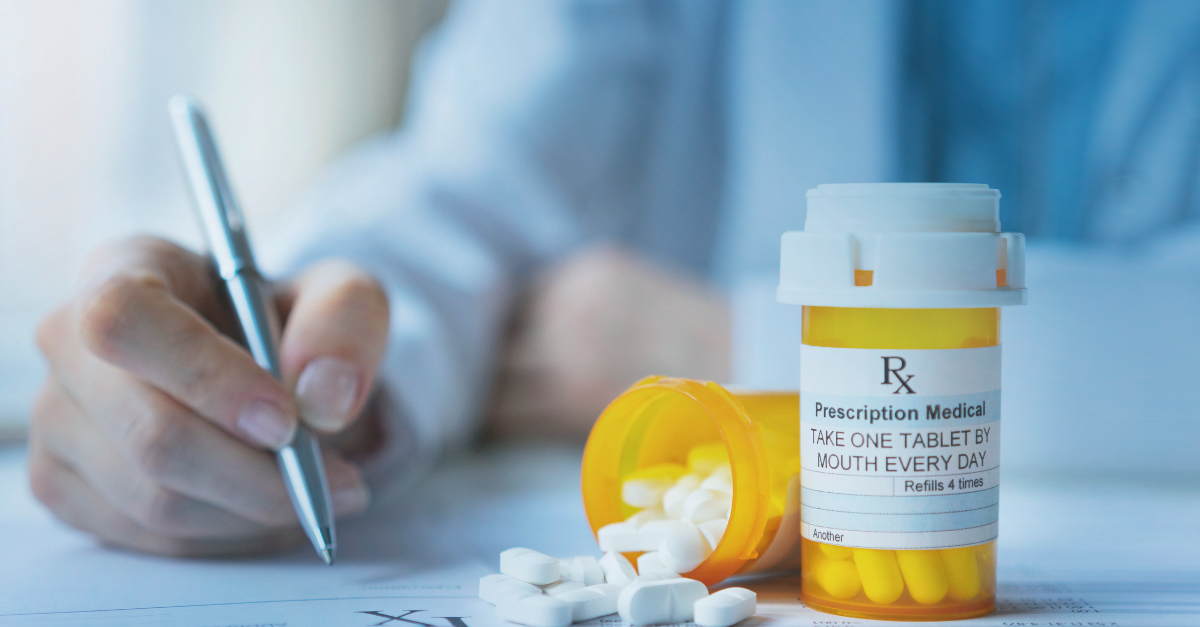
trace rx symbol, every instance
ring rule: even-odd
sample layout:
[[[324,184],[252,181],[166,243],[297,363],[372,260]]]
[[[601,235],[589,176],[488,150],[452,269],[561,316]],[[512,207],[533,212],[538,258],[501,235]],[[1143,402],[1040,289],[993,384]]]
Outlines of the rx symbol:
[[[906,366],[906,362],[903,357],[895,356],[883,356],[884,379],[881,385],[894,385],[900,383],[892,394],[900,394],[901,390],[905,390],[907,394],[915,394],[915,390],[908,384],[915,375],[904,375],[900,373]],[[894,359],[900,365],[893,367],[892,363]],[[892,381],[892,375],[897,379]]]

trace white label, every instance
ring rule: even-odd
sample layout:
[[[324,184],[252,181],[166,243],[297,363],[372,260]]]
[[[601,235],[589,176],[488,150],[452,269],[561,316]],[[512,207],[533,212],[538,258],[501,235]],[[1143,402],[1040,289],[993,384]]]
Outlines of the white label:
[[[829,544],[880,549],[931,549],[983,544],[997,537],[1000,428],[1000,346],[967,349],[899,350],[832,348],[801,345],[801,537]]]

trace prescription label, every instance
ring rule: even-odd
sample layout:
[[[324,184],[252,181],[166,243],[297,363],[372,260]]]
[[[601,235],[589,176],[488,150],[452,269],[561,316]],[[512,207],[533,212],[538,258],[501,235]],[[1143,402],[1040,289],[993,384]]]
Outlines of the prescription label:
[[[828,544],[877,549],[932,549],[977,545],[997,537],[1000,432],[1000,346],[967,349],[895,350],[833,348],[801,345],[801,537]]]

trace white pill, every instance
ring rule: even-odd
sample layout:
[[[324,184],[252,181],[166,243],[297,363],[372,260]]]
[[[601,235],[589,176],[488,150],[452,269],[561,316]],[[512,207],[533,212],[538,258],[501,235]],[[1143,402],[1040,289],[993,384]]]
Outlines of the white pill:
[[[601,550],[605,552],[637,552],[657,550],[668,533],[678,529],[686,527],[686,524],[675,520],[666,519],[647,522],[638,529],[628,523],[614,523],[603,527],[598,531],[597,536]]]
[[[624,522],[634,525],[636,527],[640,527],[644,524],[666,518],[663,511],[655,508],[644,509],[627,518]]]
[[[629,548],[638,540],[636,525],[625,522],[607,524],[597,531],[597,539],[600,549],[605,552],[630,552],[638,549]]]
[[[653,573],[658,574],[666,578],[671,578],[679,574],[668,567],[662,562],[660,554],[657,551],[644,553],[638,557],[637,563],[639,575]]]
[[[655,508],[661,503],[663,493],[672,486],[673,482],[669,477],[649,477],[626,480],[622,485],[622,502],[634,507],[645,508]]]
[[[619,595],[623,587],[613,584],[597,584],[569,592],[559,597],[558,599],[571,605],[573,622],[578,622],[616,613]]]
[[[732,495],[734,490],[733,485],[730,479],[726,477],[717,475],[713,475],[700,482],[699,489],[708,489],[725,494]]]
[[[688,496],[694,488],[690,488],[686,486],[677,484],[664,492],[662,503],[663,510],[667,516],[673,519],[681,519],[687,514],[684,505]]]
[[[651,572],[640,574],[630,583],[642,583],[650,581],[658,581],[668,579],[673,579],[680,578],[680,575],[664,570],[661,571]]]
[[[585,587],[582,582],[565,577],[556,582],[549,584],[537,586],[542,592],[551,596],[557,597],[565,593],[580,589]]]
[[[500,557],[500,569],[502,573],[531,584],[538,585],[550,584],[559,580],[560,576],[559,564],[558,560],[527,548],[514,548],[501,552]]]
[[[709,474],[710,477],[723,477],[728,480],[732,481],[732,472],[731,465],[727,463],[716,466]]]
[[[728,519],[722,518],[708,521],[697,526],[697,528],[711,548],[715,550],[724,534],[728,523]]]
[[[695,527],[688,527],[674,532],[667,536],[657,553],[660,561],[668,570],[679,573],[688,573],[700,565],[713,551],[699,530]]]
[[[722,590],[695,602],[693,621],[703,627],[729,627],[756,614],[756,594],[748,589],[735,587]]]
[[[689,490],[693,490],[699,487],[699,485],[705,478],[705,476],[697,473],[688,473],[677,479],[674,485],[687,487]]]
[[[692,620],[694,604],[708,594],[706,587],[701,582],[689,579],[678,578],[634,583],[624,589],[618,598],[618,613],[623,620],[633,625],[646,625],[668,623],[684,623]]]
[[[637,575],[636,571],[628,559],[620,553],[612,552],[607,553],[599,560],[599,564],[603,570],[606,582],[622,586],[630,584]]]
[[[479,598],[494,605],[498,603],[501,597],[508,595],[541,594],[541,590],[533,585],[503,574],[492,574],[481,578],[479,586]]]
[[[669,519],[663,520],[651,521],[639,527],[638,531],[649,536],[658,535],[661,539],[665,539],[666,535],[677,530],[685,528],[689,525],[680,521]],[[647,550],[653,550],[657,548],[657,544],[655,547]]]
[[[572,609],[569,604],[556,598],[538,594],[539,595],[510,595],[503,597],[497,605],[497,613],[505,620],[534,627],[565,627],[572,622]]]
[[[604,583],[604,572],[597,559],[591,556],[581,556],[560,560],[560,576],[581,582],[585,586],[589,586]]]
[[[729,495],[706,489],[698,489],[690,494],[685,502],[686,519],[692,524],[697,525],[719,518],[728,518],[731,502]]]

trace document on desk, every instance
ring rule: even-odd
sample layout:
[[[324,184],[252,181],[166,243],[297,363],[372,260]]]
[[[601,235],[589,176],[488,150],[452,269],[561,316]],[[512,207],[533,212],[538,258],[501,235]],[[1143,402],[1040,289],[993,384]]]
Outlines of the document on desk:
[[[341,529],[342,560],[328,568],[301,546],[292,554],[263,558],[188,560],[151,557],[105,548],[51,520],[29,497],[23,474],[22,453],[0,453],[0,533],[12,540],[0,568],[0,625],[76,626],[181,625],[213,627],[285,626],[512,627],[476,596],[478,578],[495,570],[500,549],[522,545],[560,556],[597,553],[578,500],[578,451],[519,451],[488,454],[471,463],[441,471],[418,487],[393,514],[387,508]],[[1128,627],[1200,625],[1200,544],[1194,536],[1200,505],[1194,493],[1156,492],[1135,488],[1060,488],[1013,488],[1002,496],[998,608],[994,614],[962,623],[981,626],[1091,626]],[[796,579],[780,578],[738,583],[759,592],[758,614],[743,627],[844,626],[883,623],[818,613],[800,604]],[[584,623],[590,627],[620,625],[616,615]]]

